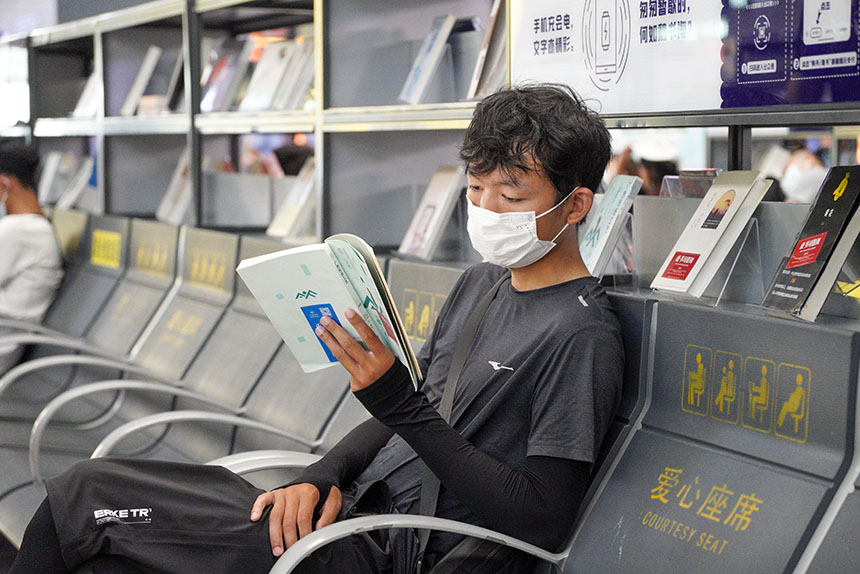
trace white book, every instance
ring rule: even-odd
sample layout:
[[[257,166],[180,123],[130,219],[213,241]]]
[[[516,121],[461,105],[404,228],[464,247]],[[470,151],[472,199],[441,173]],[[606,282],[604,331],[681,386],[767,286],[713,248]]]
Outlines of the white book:
[[[312,81],[313,75],[313,44],[307,41],[295,42],[294,53],[282,78],[273,101],[272,108],[282,110],[293,109],[291,104],[305,95],[308,85],[307,81],[303,88],[299,85],[309,66]],[[296,92],[300,92],[297,97]]]
[[[488,26],[488,30],[492,30],[492,34],[485,58],[480,71],[480,75],[477,79],[477,83],[474,83],[475,78],[473,75],[474,91],[470,85],[469,99],[479,99],[496,92],[507,84],[507,60],[506,55],[507,33],[507,18],[504,4],[503,2],[498,11],[493,27]]]
[[[704,264],[698,275],[691,285],[687,292],[691,295],[698,298],[702,296],[717,273],[731,250],[746,227],[753,214],[772,184],[772,180],[758,179],[753,185],[749,193],[727,227],[723,235]]]
[[[448,15],[435,18],[430,31],[425,38],[414,61],[411,69],[398,98],[401,102],[414,105],[422,102],[439,65],[447,45],[447,40],[456,21],[455,15]]]
[[[187,147],[183,152],[173,172],[167,189],[159,204],[155,215],[156,219],[176,225],[184,224],[189,218],[192,197],[189,167],[189,152]]]
[[[315,162],[312,156],[306,160],[298,174],[295,181],[284,199],[272,221],[266,231],[267,235],[275,237],[285,237],[294,236],[302,226],[302,220],[313,203],[315,186]]]
[[[466,96],[467,99],[474,99],[478,89],[479,82],[482,76],[490,45],[494,34],[499,12],[502,6],[502,0],[494,0],[491,9],[478,57],[472,74],[471,79]]]
[[[56,208],[63,209],[70,209],[75,206],[84,193],[92,176],[95,165],[95,161],[92,157],[88,157],[83,162],[69,185],[63,192],[57,201]]]
[[[308,45],[303,54],[303,62],[295,83],[290,93],[290,97],[284,109],[300,109],[313,83],[315,67],[312,45]]]
[[[719,175],[701,202],[651,284],[651,288],[687,293],[720,242],[729,226],[740,211],[758,178],[758,171],[725,171]],[[722,261],[719,254],[724,258],[733,245],[729,244],[717,250],[714,259],[717,269]],[[742,214],[749,218],[754,210],[747,207]],[[747,222],[738,217],[742,229]],[[716,271],[711,263],[709,269]]]
[[[261,111],[270,109],[274,99],[296,47],[295,43],[288,41],[272,42],[266,46],[254,70],[243,98],[239,106],[239,111]]]
[[[76,118],[95,118],[98,113],[99,80],[96,74],[92,73],[88,78],[81,94],[71,115]]]
[[[421,378],[420,369],[377,261],[370,246],[354,235],[340,234],[328,238],[322,243],[299,247],[244,260],[239,264],[237,271],[305,372],[312,372],[332,366],[338,361],[314,332],[322,316],[328,316],[342,326],[353,337],[362,340],[345,316],[346,309],[353,309],[361,316],[379,338],[409,370],[416,386]]]
[[[230,111],[239,94],[241,88],[243,84],[247,79],[251,56],[255,48],[255,43],[247,39],[242,46],[242,48],[235,60],[235,64],[232,75],[229,79],[220,108],[216,111]]]
[[[139,101],[144,92],[149,81],[159,61],[162,51],[158,46],[150,45],[139,68],[138,72],[128,92],[120,111],[120,115],[125,116],[132,116],[136,113]]]
[[[74,154],[67,152],[52,151],[44,155],[43,164],[38,186],[37,194],[40,204],[55,204],[62,193],[69,185],[76,172],[78,165],[78,159]]]
[[[466,184],[466,176],[461,166],[440,166],[429,183],[407,231],[399,247],[398,252],[419,257],[427,260],[431,259],[453,211],[462,190]]]
[[[640,190],[643,182],[639,177],[627,175],[616,175],[612,179],[595,212],[588,220],[588,226],[580,243],[580,251],[583,261],[591,274],[596,277],[602,276],[612,255],[627,214],[633,202],[633,198]]]

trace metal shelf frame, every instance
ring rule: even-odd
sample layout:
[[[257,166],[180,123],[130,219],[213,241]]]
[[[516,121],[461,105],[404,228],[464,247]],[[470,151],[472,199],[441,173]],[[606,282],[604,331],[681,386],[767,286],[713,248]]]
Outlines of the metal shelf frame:
[[[97,118],[89,119],[36,117],[32,119],[29,126],[3,129],[0,137],[65,138],[95,137],[99,155],[105,158],[105,138],[110,136],[159,135],[186,135],[191,157],[191,176],[195,197],[195,223],[201,220],[201,137],[213,135],[238,135],[256,133],[314,133],[315,137],[319,209],[317,225],[318,236],[326,229],[326,174],[332,166],[325,166],[325,140],[333,134],[377,133],[401,131],[426,132],[465,130],[469,123],[477,102],[460,102],[411,106],[393,105],[324,108],[327,72],[326,55],[329,48],[326,32],[325,0],[156,0],[145,4],[60,25],[37,29],[28,34],[0,38],[0,43],[25,43],[30,51],[30,79],[35,81],[35,51],[80,50],[91,41],[94,71],[102,80],[102,91]],[[200,41],[207,26],[218,28],[225,22],[231,33],[248,26],[265,27],[254,14],[255,9],[262,12],[280,10],[285,17],[313,23],[315,56],[314,105],[309,111],[242,113],[199,113]],[[103,34],[138,26],[158,26],[181,27],[183,49],[185,56],[185,112],[161,116],[122,118],[105,116]],[[607,127],[623,129],[655,128],[728,127],[729,152],[728,169],[746,169],[750,168],[753,128],[827,126],[835,133],[854,133],[860,123],[860,104],[833,104],[827,107],[807,105],[749,109],[708,110],[690,113],[603,115]],[[106,162],[97,162],[100,188],[104,189]],[[38,108],[38,88],[30,91],[33,116]],[[508,41],[508,59],[510,65],[510,45]]]

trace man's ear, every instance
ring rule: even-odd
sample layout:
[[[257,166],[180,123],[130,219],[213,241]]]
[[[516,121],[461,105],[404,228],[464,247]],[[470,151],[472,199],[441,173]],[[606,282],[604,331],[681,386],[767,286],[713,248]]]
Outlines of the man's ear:
[[[593,201],[593,193],[589,188],[583,187],[578,187],[567,200],[569,210],[566,221],[570,225],[575,225],[585,218],[591,209]]]

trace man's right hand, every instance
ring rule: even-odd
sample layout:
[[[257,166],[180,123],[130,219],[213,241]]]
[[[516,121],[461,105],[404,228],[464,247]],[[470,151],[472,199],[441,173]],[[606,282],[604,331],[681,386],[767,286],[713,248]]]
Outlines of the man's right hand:
[[[313,513],[320,498],[320,492],[313,484],[301,483],[261,494],[256,500],[251,510],[251,520],[256,522],[261,517],[265,507],[272,506],[269,518],[269,536],[273,554],[279,556],[299,539],[313,531],[312,523]],[[342,505],[342,494],[337,486],[332,486],[322,509],[320,517],[316,524],[316,530],[335,522]]]

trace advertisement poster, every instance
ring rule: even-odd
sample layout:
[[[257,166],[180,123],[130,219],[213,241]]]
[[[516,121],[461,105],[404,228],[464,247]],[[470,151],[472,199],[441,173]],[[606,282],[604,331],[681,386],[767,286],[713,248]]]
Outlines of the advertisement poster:
[[[743,108],[797,104],[835,104],[860,101],[860,39],[858,35],[858,0],[528,0],[512,1],[512,29],[511,76],[514,84],[532,81],[560,82],[571,86],[603,114],[703,112],[727,108]]]

